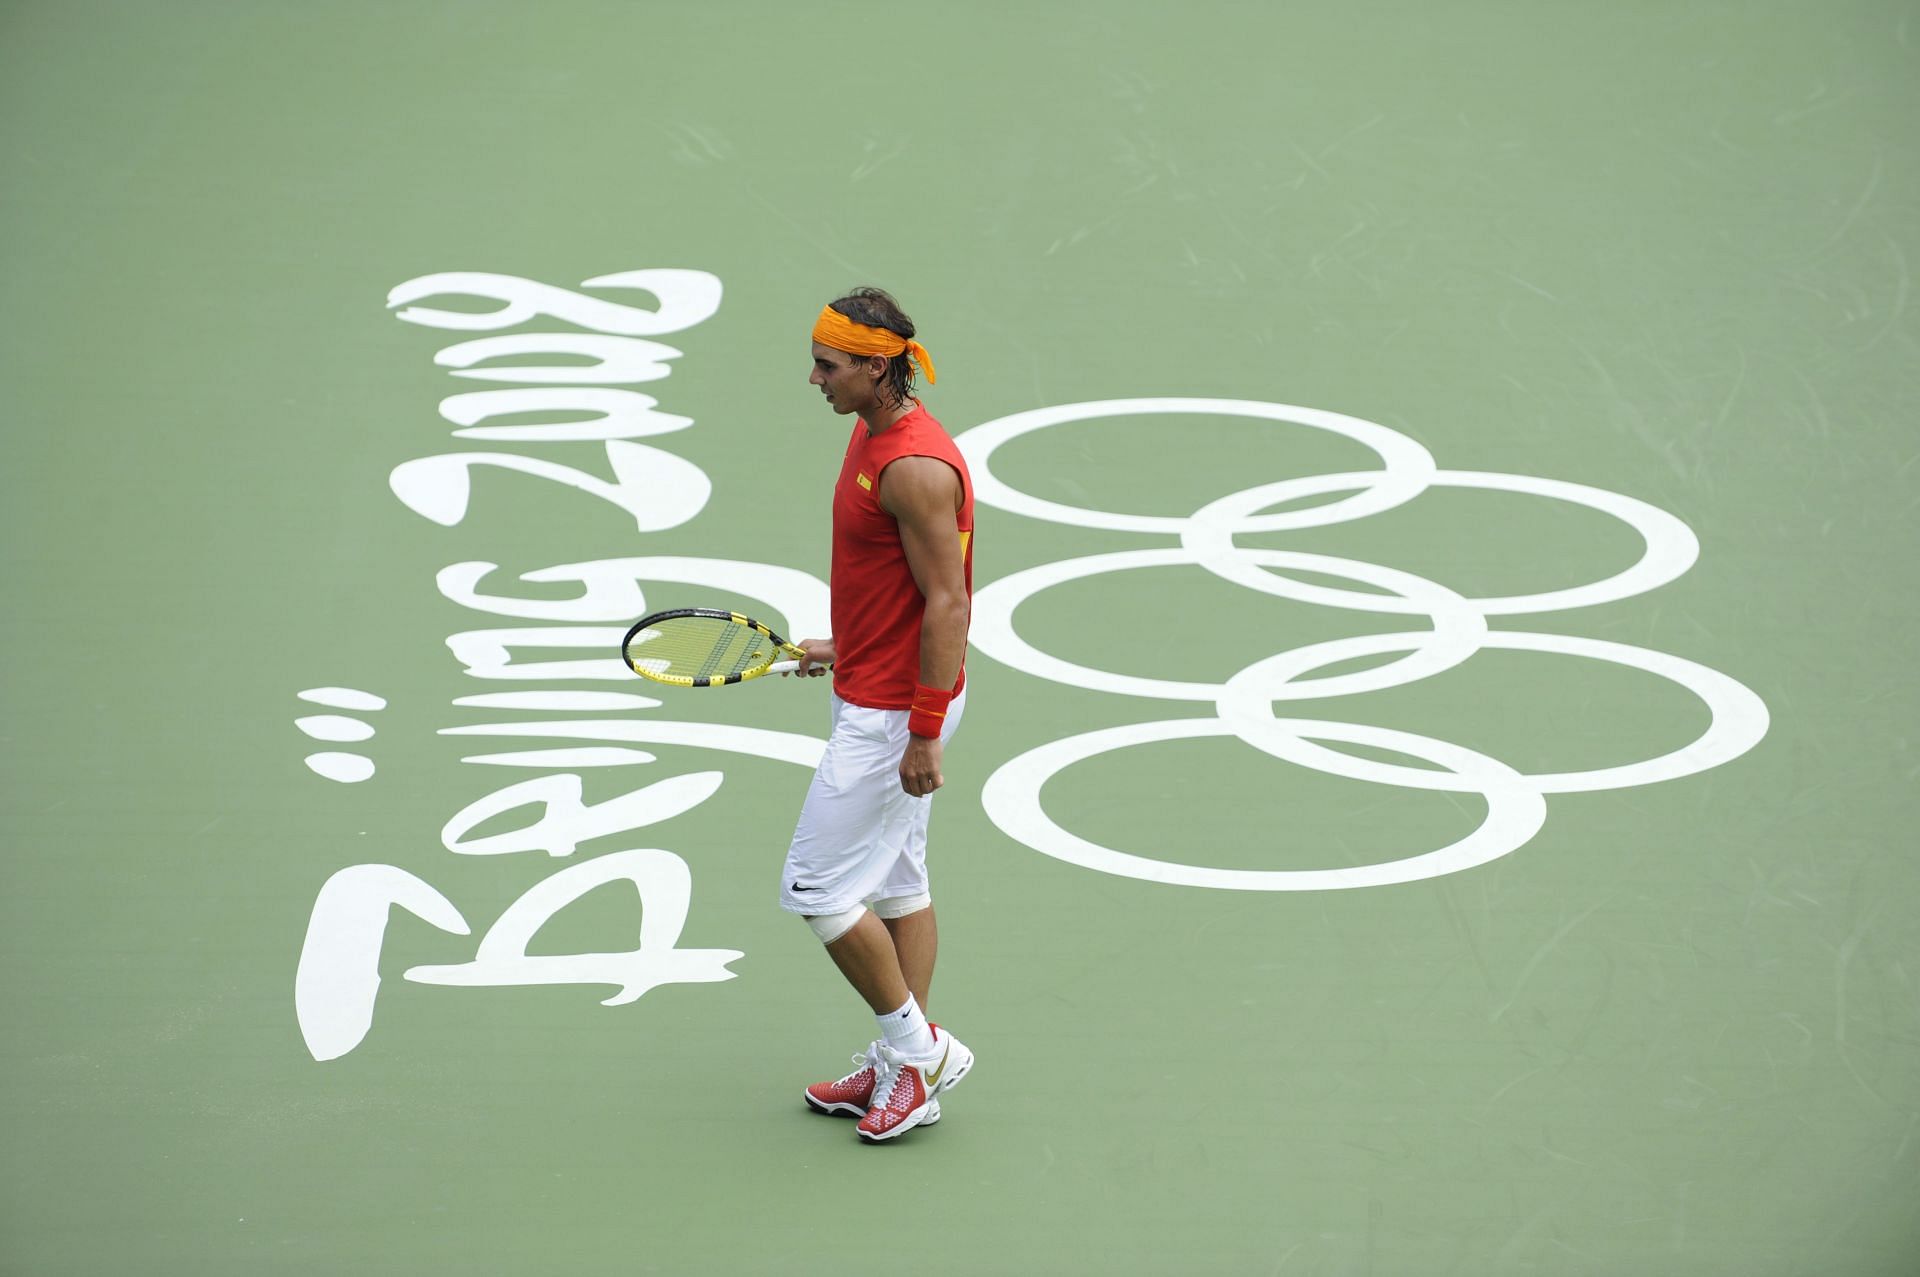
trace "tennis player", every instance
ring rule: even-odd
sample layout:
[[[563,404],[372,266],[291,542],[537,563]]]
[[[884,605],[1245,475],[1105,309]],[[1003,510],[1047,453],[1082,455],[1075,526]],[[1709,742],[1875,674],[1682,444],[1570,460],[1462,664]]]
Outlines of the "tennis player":
[[[974,1053],[924,1015],[938,948],[926,861],[930,797],[942,784],[942,749],[959,725],[965,702],[964,660],[970,611],[973,492],[966,465],[950,437],[914,395],[915,364],[931,385],[936,371],[910,320],[888,293],[860,287],[824,308],[813,330],[811,377],[835,413],[856,418],[832,501],[831,638],[802,640],[801,674],[833,673],[831,733],[804,803],[782,874],[780,906],[804,917],[876,1019],[880,1035],[858,1056],[853,1074],[806,1088],[805,1101],[816,1112],[859,1117],[858,1138],[876,1144],[940,1120],[938,1095],[960,1081],[973,1065]]]

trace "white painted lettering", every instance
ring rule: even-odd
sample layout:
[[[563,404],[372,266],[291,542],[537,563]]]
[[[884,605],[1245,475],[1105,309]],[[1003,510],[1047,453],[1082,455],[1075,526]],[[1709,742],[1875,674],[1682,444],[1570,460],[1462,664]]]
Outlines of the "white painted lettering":
[[[607,388],[569,387],[536,387],[472,392],[443,398],[438,408],[443,419],[469,428],[451,432],[458,437],[514,442],[556,442],[628,439],[674,432],[694,424],[691,418],[656,411],[658,400],[638,392]],[[475,423],[503,416],[518,416],[538,412],[581,412],[595,415],[576,420],[476,427]]]
[[[615,478],[613,483],[569,466],[516,454],[483,452],[443,454],[406,461],[395,467],[388,480],[392,490],[411,510],[443,526],[455,526],[465,518],[469,504],[472,466],[490,466],[526,474],[576,488],[609,502],[630,515],[641,533],[678,527],[698,514],[709,498],[712,486],[706,474],[691,462],[652,446],[612,439],[603,446]]]
[[[582,779],[578,774],[562,773],[508,785],[467,805],[442,828],[441,841],[447,850],[464,855],[496,855],[543,849],[552,857],[571,856],[580,845],[594,839],[655,824],[692,809],[714,793],[722,783],[723,773],[707,771],[670,778],[632,791],[604,803],[588,805],[582,801]],[[524,807],[539,806],[541,818],[515,831],[470,840],[465,835],[488,819]]]
[[[582,287],[635,289],[652,293],[661,305],[655,310],[623,305],[516,276],[481,272],[445,272],[422,276],[391,289],[386,303],[403,322],[451,330],[499,331],[546,315],[597,332],[630,336],[655,336],[694,327],[717,312],[723,292],[721,281],[707,271],[655,268],[615,273],[586,280]],[[475,297],[504,303],[499,309],[486,312],[447,311],[406,305],[411,302],[442,295]]]

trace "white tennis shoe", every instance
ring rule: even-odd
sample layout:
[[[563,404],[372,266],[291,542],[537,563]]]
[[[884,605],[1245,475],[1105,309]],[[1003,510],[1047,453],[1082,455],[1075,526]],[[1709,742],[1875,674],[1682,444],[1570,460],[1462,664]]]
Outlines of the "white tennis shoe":
[[[975,1054],[954,1036],[942,1032],[933,1025],[936,1053],[923,1060],[911,1060],[882,1041],[874,1045],[877,1061],[871,1107],[855,1129],[858,1136],[864,1142],[880,1144],[917,1127],[939,1121],[940,1113],[937,1096],[960,1082],[972,1068]]]

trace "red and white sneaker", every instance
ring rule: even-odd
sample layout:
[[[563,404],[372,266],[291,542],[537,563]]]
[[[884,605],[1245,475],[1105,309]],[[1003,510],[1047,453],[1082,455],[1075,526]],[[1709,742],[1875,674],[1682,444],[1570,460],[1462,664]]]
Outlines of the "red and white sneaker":
[[[803,1097],[809,1108],[823,1115],[863,1118],[872,1106],[872,1096],[880,1064],[878,1049],[881,1044],[877,1041],[869,1044],[865,1053],[853,1056],[851,1061],[862,1066],[854,1072],[833,1082],[816,1083],[806,1088]],[[941,1116],[939,1102],[935,1099],[919,1122],[919,1126],[930,1126],[937,1123]]]
[[[815,1112],[826,1115],[864,1117],[872,1105],[872,1097],[881,1064],[879,1052],[882,1042],[876,1041],[869,1044],[865,1052],[852,1057],[853,1062],[862,1067],[836,1081],[816,1083],[807,1087],[804,1093],[805,1103]]]
[[[859,1123],[856,1132],[863,1142],[880,1143],[897,1137],[916,1127],[928,1125],[939,1120],[938,1094],[957,1084],[973,1066],[974,1054],[950,1034],[942,1033],[934,1026],[936,1054],[923,1061],[911,1061],[883,1042],[874,1044],[879,1063],[873,1087],[872,1106]]]

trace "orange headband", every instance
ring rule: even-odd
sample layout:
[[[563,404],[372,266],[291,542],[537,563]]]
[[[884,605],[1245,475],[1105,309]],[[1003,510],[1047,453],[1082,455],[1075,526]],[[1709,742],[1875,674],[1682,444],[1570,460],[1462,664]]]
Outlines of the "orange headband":
[[[835,349],[858,355],[878,355],[891,357],[906,353],[919,367],[930,385],[937,381],[934,366],[925,348],[916,341],[902,337],[887,329],[857,323],[828,305],[823,310],[813,329],[812,340]]]

